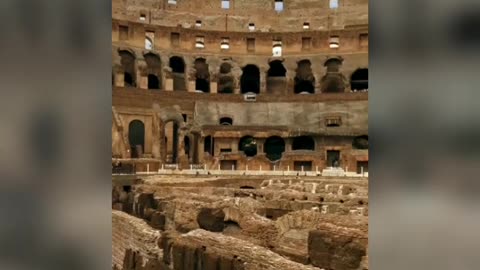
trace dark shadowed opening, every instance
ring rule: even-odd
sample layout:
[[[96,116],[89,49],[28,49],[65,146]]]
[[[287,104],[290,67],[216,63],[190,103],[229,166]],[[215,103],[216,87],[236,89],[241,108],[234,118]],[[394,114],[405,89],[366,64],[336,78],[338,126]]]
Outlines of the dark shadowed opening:
[[[257,155],[257,145],[255,139],[251,136],[244,136],[246,137],[242,137],[239,142],[239,148],[238,146],[239,151],[243,151],[247,157],[252,157],[256,155]]]
[[[351,83],[351,89],[354,90],[364,90],[368,89],[368,69],[357,69],[353,74],[352,73],[350,85]]]
[[[159,80],[157,76],[152,74],[149,74],[148,77],[148,89],[160,89]]]
[[[293,139],[292,148],[292,150],[315,150],[315,143],[312,137],[308,136],[300,136]]]
[[[246,93],[251,92],[256,93],[260,93],[260,72],[258,67],[250,64],[244,67],[240,82],[241,84],[241,93]]]
[[[143,121],[138,120],[134,120],[130,122],[129,127],[129,131],[128,135],[130,147],[131,155],[132,158],[139,158],[143,154],[145,130]]]
[[[281,159],[282,155],[282,154],[285,150],[285,143],[284,141],[281,137],[275,136],[271,137],[269,137],[265,142],[264,147],[264,151],[266,155],[269,160],[274,161]]]

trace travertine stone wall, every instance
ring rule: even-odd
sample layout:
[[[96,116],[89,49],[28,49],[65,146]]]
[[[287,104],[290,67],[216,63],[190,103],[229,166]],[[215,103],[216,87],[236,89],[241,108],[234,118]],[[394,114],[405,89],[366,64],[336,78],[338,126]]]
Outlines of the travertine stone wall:
[[[155,260],[161,257],[162,251],[158,246],[158,242],[160,238],[160,232],[151,228],[144,220],[137,218],[120,211],[112,210],[112,265],[116,265],[120,269],[122,269],[123,262],[126,250],[132,250],[138,252],[143,257],[146,262],[149,259]]]

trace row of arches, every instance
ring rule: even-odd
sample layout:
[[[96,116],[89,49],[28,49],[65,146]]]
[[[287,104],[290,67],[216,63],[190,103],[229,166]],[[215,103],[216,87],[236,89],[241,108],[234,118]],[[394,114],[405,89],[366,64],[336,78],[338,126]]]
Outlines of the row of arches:
[[[138,158],[142,156],[144,150],[145,140],[145,126],[143,122],[139,120],[134,120],[129,123],[128,133],[131,155],[132,158]],[[269,160],[274,161],[281,159],[283,153],[286,149],[285,140],[278,136],[273,136],[266,139],[263,145],[263,151]],[[173,156],[166,157],[168,161],[175,163],[177,159],[178,139],[178,126],[175,122],[170,122],[165,125],[165,133],[170,133],[171,133],[172,142],[168,142],[168,136],[165,134],[165,141],[166,151]],[[255,157],[258,153],[258,149],[257,140],[252,136],[244,136],[239,141],[238,146],[238,150],[243,153],[248,157]],[[291,150],[296,151],[301,150],[312,151],[316,151],[315,139],[311,136],[296,136],[292,140]],[[368,149],[368,135],[354,137],[352,144],[353,149]],[[204,138],[204,151],[213,156],[215,152],[215,142],[213,136],[208,136]],[[192,142],[188,136],[183,137],[185,154],[189,156]]]
[[[328,93],[344,92],[348,81],[340,72],[341,60],[333,57],[325,62],[326,74],[320,79],[320,91]],[[312,64],[307,58],[298,62],[295,72],[293,91],[297,94],[315,93],[316,78],[313,73]],[[266,75],[266,85],[267,93],[277,94],[282,92],[286,89],[287,83],[286,78],[287,70],[284,66],[282,60],[274,60],[269,63],[269,68]],[[240,89],[240,93],[254,93],[259,94],[261,87],[261,73],[259,67],[253,64],[247,64],[242,69],[242,73],[239,79]],[[159,56],[150,52],[145,55],[146,68],[148,83],[148,89],[162,89],[162,64]],[[195,89],[201,92],[210,93],[210,88],[211,74],[208,63],[205,58],[197,58],[194,62],[193,76],[195,81]],[[171,71],[171,77],[173,80],[173,89],[177,91],[187,91],[186,78],[186,67],[184,59],[179,56],[171,56],[168,65]],[[230,94],[234,92],[236,79],[232,72],[232,64],[225,62],[220,65],[218,76],[218,93]],[[121,50],[119,53],[124,74],[124,85],[127,87],[136,87],[135,57],[132,53],[126,50]],[[353,91],[368,89],[368,68],[359,68],[350,77],[350,87]]]

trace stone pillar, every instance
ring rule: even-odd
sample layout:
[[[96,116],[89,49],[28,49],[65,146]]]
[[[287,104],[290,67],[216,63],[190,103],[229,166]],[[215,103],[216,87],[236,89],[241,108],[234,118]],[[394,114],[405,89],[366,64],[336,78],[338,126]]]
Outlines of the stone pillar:
[[[200,136],[197,136],[197,147],[198,159],[199,163],[204,163],[204,137]]]
[[[118,87],[125,87],[124,78],[124,72],[122,71],[117,71],[115,74],[114,78],[115,82],[115,86]]]
[[[173,85],[174,87],[173,79],[171,77],[167,77],[165,81],[165,90],[168,91],[173,91]]]
[[[292,151],[292,147],[293,139],[291,138],[286,138],[285,141],[285,149],[286,153],[288,151]]]
[[[160,159],[161,157],[160,148],[161,150],[161,139],[160,124],[159,119],[156,113],[154,113],[152,119],[153,123],[152,124],[152,157],[156,159]]]
[[[188,92],[195,92],[196,84],[195,80],[188,80],[188,84],[187,86]]]
[[[261,67],[260,70],[260,94],[266,94],[267,92],[267,72],[265,68]]]
[[[216,82],[210,82],[210,93],[217,93],[218,91],[218,83]]]
[[[257,154],[263,154],[264,152],[264,144],[266,140],[267,139],[261,138],[260,139],[256,139],[257,147]]]
[[[185,143],[184,145],[185,130],[180,127],[178,127],[178,133],[177,138],[178,145],[176,150],[177,152],[177,164],[178,162],[180,168],[182,168],[182,169],[187,167],[189,162],[187,157],[185,154]]]
[[[148,89],[148,77],[143,75],[140,75],[139,78],[139,82],[138,87],[142,89]]]

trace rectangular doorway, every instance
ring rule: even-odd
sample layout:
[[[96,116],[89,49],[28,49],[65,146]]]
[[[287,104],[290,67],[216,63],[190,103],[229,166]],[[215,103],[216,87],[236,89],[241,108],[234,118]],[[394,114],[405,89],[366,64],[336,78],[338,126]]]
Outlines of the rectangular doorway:
[[[237,166],[237,161],[235,160],[221,160],[220,162],[220,166],[221,170],[232,170],[233,167],[233,170],[236,170]]]
[[[364,173],[368,173],[368,161],[357,161],[357,174],[361,174],[362,172],[362,167]]]
[[[340,151],[336,150],[327,150],[327,166],[330,167],[339,167],[340,165]]]
[[[302,171],[302,167],[303,167],[303,171],[312,171],[312,161],[294,161],[294,170],[297,171]]]

